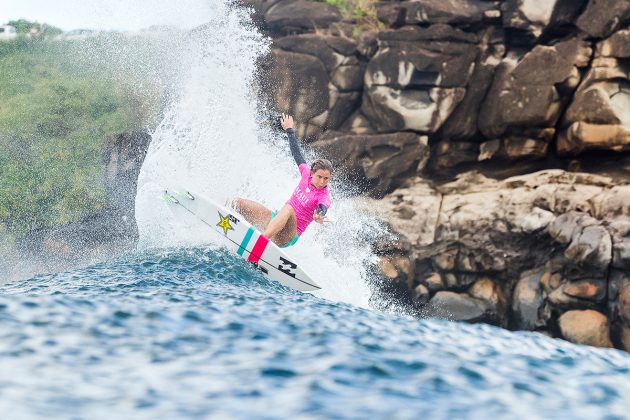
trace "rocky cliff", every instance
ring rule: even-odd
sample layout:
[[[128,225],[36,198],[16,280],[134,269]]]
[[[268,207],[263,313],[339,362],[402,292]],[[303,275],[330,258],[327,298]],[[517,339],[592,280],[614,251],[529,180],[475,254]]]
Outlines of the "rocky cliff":
[[[398,242],[379,245],[381,271],[405,292],[409,304],[418,313],[461,320],[489,322],[512,329],[535,330],[580,343],[630,349],[630,188],[628,181],[630,138],[630,0],[506,0],[502,1],[456,0],[381,1],[371,4],[381,26],[358,33],[356,21],[345,19],[333,5],[305,0],[243,0],[254,9],[255,22],[273,39],[273,50],[263,65],[263,82],[268,88],[270,102],[280,111],[296,114],[298,132],[317,151],[332,158],[367,194],[379,199],[373,205],[400,238]]]
[[[122,251],[134,249],[138,238],[138,231],[135,219],[135,198],[138,175],[152,137],[146,132],[140,130],[105,138],[101,149],[101,162],[103,166],[103,181],[108,199],[108,205],[94,211],[76,222],[57,227],[34,230],[16,240],[17,255],[6,257],[11,265],[7,270],[8,279],[27,277],[38,273],[60,271],[79,265],[89,264],[119,255]]]

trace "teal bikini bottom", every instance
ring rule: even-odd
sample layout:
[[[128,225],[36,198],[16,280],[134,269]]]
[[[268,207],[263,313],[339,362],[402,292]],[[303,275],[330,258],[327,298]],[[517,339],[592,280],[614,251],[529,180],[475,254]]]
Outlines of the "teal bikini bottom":
[[[297,243],[298,239],[299,239],[299,235],[296,232],[296,234],[291,240],[286,243],[282,245],[279,245],[280,248],[286,248],[291,246]],[[270,221],[276,216],[277,212],[278,211],[271,211],[270,217]]]

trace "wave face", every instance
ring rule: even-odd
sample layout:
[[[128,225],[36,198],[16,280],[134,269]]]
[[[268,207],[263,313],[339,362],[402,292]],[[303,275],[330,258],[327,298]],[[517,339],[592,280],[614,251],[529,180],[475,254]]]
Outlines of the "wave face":
[[[268,52],[269,42],[253,27],[247,10],[215,0],[214,15],[209,17],[209,23],[194,31],[182,44],[180,94],[170,105],[162,122],[153,134],[153,139],[139,177],[136,205],[136,216],[143,248],[200,245],[219,240],[192,221],[175,218],[158,196],[165,186],[182,186],[201,193],[221,203],[232,197],[245,197],[258,201],[273,210],[281,207],[288,199],[299,178],[298,170],[290,155],[285,135],[274,131],[267,122],[270,113],[258,100],[262,92],[256,87],[257,61]],[[324,289],[316,294],[331,300],[348,302],[358,306],[367,306],[371,293],[365,282],[367,267],[373,259],[368,238],[380,229],[377,222],[360,210],[360,202],[344,198],[349,188],[340,181],[332,186],[334,201],[329,213],[334,222],[327,226],[314,225],[301,237],[298,245],[286,250]]]
[[[630,392],[630,356],[624,352],[579,346],[531,333],[513,333],[486,325],[472,325],[433,320],[420,320],[372,311],[290,290],[268,280],[226,251],[201,248],[142,253],[84,269],[47,275],[0,287],[0,414],[5,418],[273,418],[304,417],[347,418],[478,418],[492,415],[511,418],[554,417],[597,418],[627,415],[627,396]]]

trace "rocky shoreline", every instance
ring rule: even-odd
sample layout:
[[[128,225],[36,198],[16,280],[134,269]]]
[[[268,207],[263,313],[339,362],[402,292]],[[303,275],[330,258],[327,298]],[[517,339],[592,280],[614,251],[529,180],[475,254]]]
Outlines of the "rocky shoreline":
[[[630,184],[621,185],[608,177],[557,170],[547,170],[498,181],[474,172],[467,172],[454,181],[437,186],[421,178],[414,178],[382,200],[374,200],[373,205],[384,220],[388,220],[400,239],[396,246],[381,246],[381,269],[389,279],[410,292],[411,305],[421,314],[471,322],[486,322],[516,330],[533,330],[585,344],[629,349],[630,247]]]
[[[377,244],[380,271],[389,279],[386,290],[399,289],[399,298],[418,314],[472,322],[486,322],[515,330],[532,330],[584,344],[630,350],[630,190],[628,173],[630,141],[630,1],[596,0],[534,2],[527,0],[484,1],[472,0],[379,1],[372,4],[383,27],[355,34],[356,22],[345,20],[335,6],[306,0],[246,0],[260,28],[274,40],[271,55],[263,64],[264,85],[271,87],[270,104],[296,115],[298,131],[316,151],[333,159],[373,199],[372,207],[399,238],[398,242]]]

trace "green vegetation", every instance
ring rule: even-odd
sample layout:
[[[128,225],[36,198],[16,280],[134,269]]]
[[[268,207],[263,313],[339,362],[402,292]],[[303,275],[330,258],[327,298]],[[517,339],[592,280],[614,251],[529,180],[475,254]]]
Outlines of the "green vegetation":
[[[379,21],[376,11],[373,5],[376,0],[317,0],[337,7],[340,11],[344,19],[355,21],[356,25],[353,31],[353,34],[356,38],[362,31],[373,29],[381,29],[384,27],[383,23]]]
[[[50,36],[54,36],[62,34],[64,32],[62,30],[56,27],[50,25],[42,24],[36,22],[32,22],[24,19],[18,19],[20,20],[9,21],[7,24],[16,28],[17,33],[22,35],[31,33],[32,29],[37,35]]]
[[[159,95],[149,104],[139,104],[138,94],[127,89],[134,82],[110,71],[106,65],[94,65],[89,56],[95,49],[85,47],[85,41],[66,41],[23,37],[14,41],[0,42],[0,222],[10,234],[20,235],[37,228],[53,226],[77,220],[88,213],[107,205],[102,179],[100,156],[101,145],[105,136],[117,134],[146,125],[147,115],[139,115],[138,109],[147,109],[150,114],[156,109]]]

